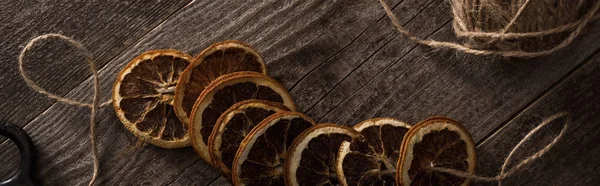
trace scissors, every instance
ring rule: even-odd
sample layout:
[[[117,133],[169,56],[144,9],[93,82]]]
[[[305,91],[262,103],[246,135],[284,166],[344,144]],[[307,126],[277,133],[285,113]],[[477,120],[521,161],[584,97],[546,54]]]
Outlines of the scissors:
[[[33,143],[30,137],[20,126],[10,123],[4,121],[0,121],[0,136],[6,136],[15,143],[19,150],[21,159],[19,167],[18,172],[12,176],[12,177],[5,181],[0,182],[0,186],[11,186],[15,185],[22,186],[29,186],[38,185],[34,178],[35,174],[35,156]]]

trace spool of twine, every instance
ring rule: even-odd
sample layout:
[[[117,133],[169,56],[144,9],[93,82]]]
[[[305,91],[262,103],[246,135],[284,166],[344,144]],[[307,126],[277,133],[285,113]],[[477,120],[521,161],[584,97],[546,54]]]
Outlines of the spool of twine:
[[[464,44],[418,38],[399,23],[398,19],[385,0],[379,0],[387,15],[391,20],[393,25],[401,34],[418,43],[435,48],[448,48],[475,55],[498,55],[506,57],[531,58],[551,54],[569,45],[582,31],[589,22],[600,18],[597,12],[600,6],[600,0],[468,0],[450,0],[453,17],[453,30],[457,36],[465,39]]]
[[[99,98],[99,76],[95,61],[89,51],[84,48],[82,44],[73,39],[63,35],[51,33],[39,36],[29,41],[20,54],[18,60],[19,70],[20,74],[28,86],[37,92],[42,94],[58,102],[80,107],[90,108],[90,113],[89,117],[91,146],[90,151],[93,158],[93,173],[89,185],[93,185],[99,174],[100,161],[98,154],[95,129],[96,125],[95,117],[98,108],[106,106],[111,104],[111,99],[100,103]],[[30,78],[24,68],[24,60],[27,52],[32,48],[35,43],[50,38],[56,38],[64,40],[77,49],[85,58],[93,77],[93,99],[92,103],[87,103],[67,98],[47,91]],[[514,167],[507,170],[506,169],[514,153],[536,133],[542,128],[558,118],[568,116],[568,113],[558,113],[548,118],[534,128],[513,148],[508,156],[505,160],[501,170],[500,174],[494,177],[485,177],[463,172],[458,170],[449,169],[441,167],[428,167],[433,171],[438,171],[473,180],[474,181],[499,181],[509,177],[541,157],[545,154],[563,137],[566,132],[570,118],[567,119],[559,135],[553,138],[552,142],[547,145],[533,155],[522,161]]]

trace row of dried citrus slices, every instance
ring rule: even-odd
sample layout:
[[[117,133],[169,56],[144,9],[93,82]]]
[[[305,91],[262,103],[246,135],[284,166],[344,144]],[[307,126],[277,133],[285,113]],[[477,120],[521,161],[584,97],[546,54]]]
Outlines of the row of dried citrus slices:
[[[465,129],[457,122],[445,117],[431,117],[419,123],[412,127],[404,122],[391,118],[376,118],[364,121],[351,128],[330,124],[317,124],[299,135],[290,148],[287,156],[284,176],[286,185],[384,185],[469,185],[469,180],[444,173],[432,171],[429,167],[443,167],[473,174],[475,170],[475,147],[472,139]]]
[[[360,133],[360,137],[341,143],[336,163],[337,175],[341,185],[466,185],[470,185],[470,180],[439,172],[432,171],[429,167],[442,167],[469,173],[474,173],[476,156],[474,142],[466,130],[457,122],[449,118],[436,116],[429,118],[413,126],[391,118],[377,118],[365,121],[354,126],[354,130]]]
[[[249,96],[269,96],[269,86],[276,86],[277,90],[284,89],[271,79],[263,75],[267,73],[264,61],[260,55],[248,45],[238,41],[229,40],[214,44],[206,49],[194,58],[182,52],[175,50],[155,50],[144,53],[132,60],[118,75],[113,91],[113,105],[120,120],[134,135],[151,144],[165,148],[174,148],[190,146],[192,136],[189,135],[191,114],[204,111],[205,110],[194,110],[196,102],[207,101],[212,101],[213,94],[221,90],[230,91],[223,82],[231,83],[249,81],[249,83],[239,85],[250,85],[260,89],[259,94]],[[234,100],[220,100],[228,103],[215,103],[209,107],[207,115],[217,118],[221,115],[211,112],[222,112],[234,103],[251,97],[233,97]],[[238,96],[238,93],[227,92],[232,95],[216,95],[221,97]],[[243,74],[231,75],[235,72],[248,72]],[[253,82],[267,84],[262,86]],[[206,101],[200,98],[207,97]]]
[[[461,125],[449,118],[437,117],[428,119],[412,127],[405,123],[391,118],[378,118],[365,121],[351,128],[333,124],[317,124],[310,118],[298,112],[290,94],[281,84],[266,75],[265,63],[259,53],[246,44],[236,41],[225,41],[210,46],[195,58],[176,50],[160,50],[147,52],[132,60],[120,73],[114,86],[113,103],[119,119],[137,137],[151,144],[165,148],[174,148],[192,145],[201,158],[218,169],[233,185],[458,185],[469,184],[468,180],[441,173],[430,171],[427,167],[433,166],[450,168],[473,173],[475,166],[475,149],[471,137]]]

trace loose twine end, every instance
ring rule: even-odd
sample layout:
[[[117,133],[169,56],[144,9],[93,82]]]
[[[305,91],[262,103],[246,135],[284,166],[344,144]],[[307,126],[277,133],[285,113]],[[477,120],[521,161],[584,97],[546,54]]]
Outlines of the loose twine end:
[[[470,54],[479,55],[497,55],[509,57],[532,58],[547,55],[555,52],[569,45],[581,32],[590,21],[600,18],[596,13],[600,7],[600,1],[596,2],[590,10],[580,19],[573,22],[542,31],[538,31],[519,33],[511,33],[507,32],[515,25],[516,20],[520,18],[523,12],[530,3],[530,0],[526,0],[519,8],[508,24],[499,32],[486,32],[464,31],[467,24],[464,20],[458,18],[457,11],[453,11],[454,17],[454,22],[453,27],[456,35],[460,37],[479,38],[493,38],[487,43],[494,43],[501,40],[530,37],[539,37],[563,32],[572,30],[568,36],[557,45],[549,49],[531,52],[518,50],[492,50],[478,49],[467,45],[452,42],[438,41],[430,39],[422,39],[417,37],[401,25],[397,17],[393,12],[389,5],[383,0],[379,0],[386,13],[387,17],[391,20],[392,24],[396,29],[400,33],[414,42],[434,48],[446,48],[455,50]],[[458,8],[466,8],[457,3],[452,5]]]
[[[37,92],[42,94],[49,98],[57,101],[63,103],[79,107],[86,107],[91,109],[90,114],[90,129],[91,151],[93,158],[93,175],[88,185],[94,185],[96,179],[97,179],[99,167],[99,162],[96,138],[96,131],[95,133],[96,124],[95,119],[98,108],[111,104],[111,100],[99,103],[99,88],[98,71],[94,60],[90,52],[85,49],[82,44],[66,36],[59,34],[46,34],[37,37],[29,41],[29,42],[23,49],[18,58],[19,72],[26,84]],[[24,59],[27,53],[33,46],[37,42],[51,38],[56,38],[64,40],[77,49],[85,58],[93,77],[93,99],[92,103],[86,103],[63,97],[47,91],[41,87],[27,75],[24,69]]]
[[[562,112],[554,115],[544,120],[527,134],[524,138],[522,138],[518,144],[514,147],[512,149],[502,165],[500,173],[497,175],[492,177],[480,176],[473,174],[461,171],[440,167],[427,167],[431,170],[450,174],[455,176],[464,178],[469,179],[473,181],[480,182],[490,182],[497,181],[499,186],[501,185],[501,181],[513,175],[544,155],[564,136],[567,130],[568,125],[571,121],[571,118],[568,113]],[[514,167],[507,170],[507,166],[511,161],[515,153],[525,142],[529,141],[531,137],[541,129],[546,126],[553,121],[557,119],[562,117],[566,117],[566,120],[559,134],[548,144],[543,148],[527,158],[520,162]]]

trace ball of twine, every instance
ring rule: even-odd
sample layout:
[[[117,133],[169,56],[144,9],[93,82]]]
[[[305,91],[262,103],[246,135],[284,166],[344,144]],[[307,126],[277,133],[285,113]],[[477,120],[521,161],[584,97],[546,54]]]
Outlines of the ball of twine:
[[[531,58],[550,54],[559,50],[570,44],[582,31],[589,22],[600,18],[600,16],[596,14],[600,6],[600,1],[596,0],[469,0],[450,0],[453,17],[453,28],[456,35],[466,40],[463,44],[426,39],[422,39],[415,36],[401,25],[389,6],[384,0],[379,0],[395,28],[402,34],[418,43],[435,48],[449,48],[471,54],[482,55],[498,55],[509,57]]]

